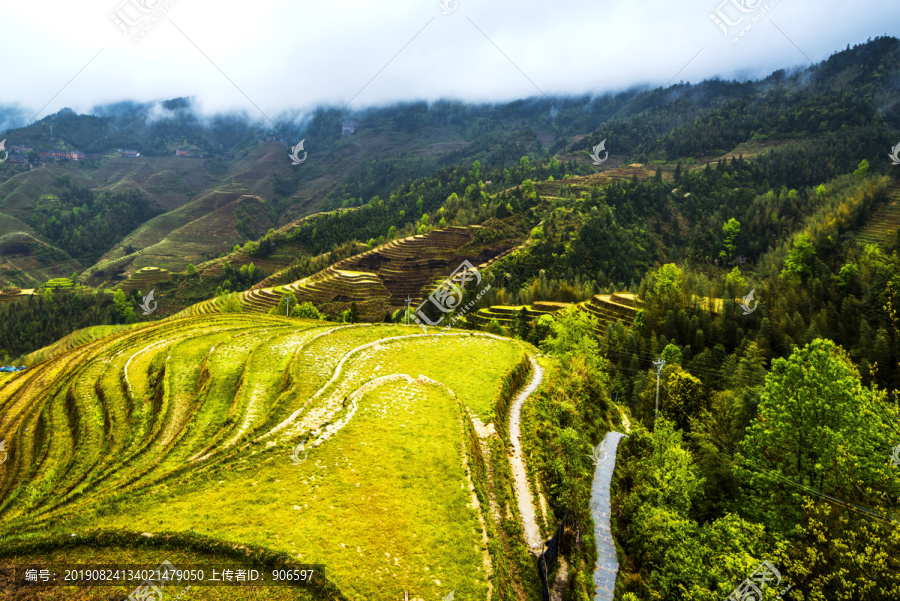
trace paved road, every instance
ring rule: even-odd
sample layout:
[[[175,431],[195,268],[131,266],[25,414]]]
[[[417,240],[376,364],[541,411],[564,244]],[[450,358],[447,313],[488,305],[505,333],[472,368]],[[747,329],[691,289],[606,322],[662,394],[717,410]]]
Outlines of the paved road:
[[[591,507],[595,525],[594,530],[598,552],[598,560],[594,573],[595,592],[594,601],[613,601],[616,577],[618,569],[615,547],[611,534],[610,511],[610,485],[613,471],[615,467],[616,452],[619,441],[626,435],[616,432],[608,432],[603,441],[603,449],[593,478],[591,494]]]

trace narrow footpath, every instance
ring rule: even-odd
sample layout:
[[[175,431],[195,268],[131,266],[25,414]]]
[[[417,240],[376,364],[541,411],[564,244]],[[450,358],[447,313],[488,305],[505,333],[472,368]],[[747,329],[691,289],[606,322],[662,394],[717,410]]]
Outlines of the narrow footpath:
[[[510,410],[509,435],[513,449],[510,459],[514,481],[517,500],[526,543],[536,556],[543,551],[543,542],[537,522],[520,441],[520,424],[521,410],[525,401],[539,386],[543,377],[543,371],[534,358],[530,358],[533,370],[531,382],[514,399]]]

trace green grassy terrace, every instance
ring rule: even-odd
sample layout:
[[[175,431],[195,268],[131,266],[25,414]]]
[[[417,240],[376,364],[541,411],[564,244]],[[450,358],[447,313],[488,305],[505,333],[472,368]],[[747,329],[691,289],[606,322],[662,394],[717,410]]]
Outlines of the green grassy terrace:
[[[440,599],[454,590],[460,599],[486,598],[491,567],[502,550],[487,551],[481,519],[486,510],[472,491],[472,466],[481,462],[471,416],[491,422],[504,375],[523,359],[528,347],[516,341],[465,332],[422,335],[418,327],[340,324],[245,314],[217,314],[79,332],[33,355],[40,362],[24,372],[0,377],[0,432],[6,437],[9,458],[0,468],[0,549],[18,549],[18,561],[54,556],[77,562],[147,555],[147,563],[159,563],[163,550],[147,553],[140,542],[174,536],[169,554],[185,562],[210,550],[179,543],[180,537],[204,537],[218,545],[253,545],[296,562],[324,564],[329,578],[347,599],[397,598],[407,589],[413,598]],[[91,543],[77,548],[50,544],[74,533]],[[188,590],[181,599],[216,598]]]

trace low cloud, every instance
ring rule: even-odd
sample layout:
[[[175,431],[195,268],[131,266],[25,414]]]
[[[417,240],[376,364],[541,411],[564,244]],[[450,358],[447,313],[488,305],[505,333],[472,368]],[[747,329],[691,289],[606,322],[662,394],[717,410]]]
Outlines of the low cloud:
[[[805,66],[849,45],[900,29],[900,11],[885,13],[883,1],[863,0],[853,3],[824,0],[814,4],[780,0],[736,44],[709,18],[718,10],[745,24],[752,17],[716,0],[603,2],[576,0],[557,5],[535,0],[499,0],[491,3],[459,0],[450,14],[443,14],[440,1],[399,0],[379,3],[356,0],[317,3],[156,0],[99,0],[86,5],[65,0],[45,0],[39,3],[4,3],[0,9],[6,55],[0,113],[0,129],[68,107],[85,113],[100,105],[128,100],[152,104],[148,119],[164,119],[168,111],[157,100],[191,96],[202,113],[237,111],[264,122],[291,111],[299,120],[314,107],[324,104],[356,110],[397,101],[456,99],[469,102],[499,102],[544,95],[598,93],[717,77],[746,79],[764,76],[777,69]],[[111,15],[144,18],[140,40],[130,41]]]

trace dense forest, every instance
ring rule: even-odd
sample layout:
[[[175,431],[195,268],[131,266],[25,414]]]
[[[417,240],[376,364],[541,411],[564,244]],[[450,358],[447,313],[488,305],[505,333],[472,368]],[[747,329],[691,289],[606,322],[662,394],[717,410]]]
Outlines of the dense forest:
[[[47,290],[42,294],[30,296],[26,301],[0,304],[0,362],[7,363],[11,360],[51,344],[78,329],[99,325],[109,325],[134,323],[138,320],[135,310],[138,301],[136,290],[127,295],[120,291],[114,294],[102,292],[88,293],[83,291]]]
[[[136,190],[95,193],[86,187],[72,184],[67,174],[63,174],[57,181],[57,187],[60,191],[59,195],[42,194],[32,209],[28,221],[31,226],[45,238],[85,265],[93,264],[107,251],[116,245],[130,232],[161,212],[152,208],[142,194]]]

